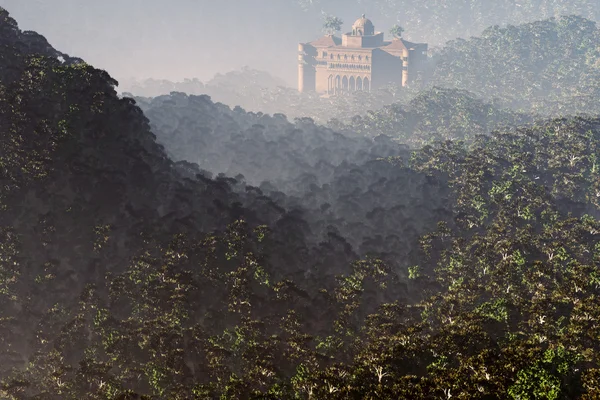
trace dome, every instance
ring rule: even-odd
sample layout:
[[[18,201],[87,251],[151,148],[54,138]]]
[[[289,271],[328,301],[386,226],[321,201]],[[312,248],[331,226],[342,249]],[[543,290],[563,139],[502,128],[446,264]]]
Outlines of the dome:
[[[368,19],[367,19],[363,13],[362,17],[355,21],[352,28],[352,34],[356,36],[361,36],[374,35],[374,26],[372,22]]]

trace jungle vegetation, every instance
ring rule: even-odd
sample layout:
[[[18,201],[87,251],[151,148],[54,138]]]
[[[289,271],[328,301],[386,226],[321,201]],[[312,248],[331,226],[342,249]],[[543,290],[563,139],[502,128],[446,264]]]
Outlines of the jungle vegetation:
[[[5,9],[0,9],[0,395],[8,399],[505,399],[594,399],[600,397],[600,219],[600,117],[594,114],[595,26],[588,19],[568,17],[511,28],[491,28],[482,38],[448,44],[463,51],[441,53],[431,76],[449,84],[416,90],[405,101],[347,119],[333,119],[325,126],[309,116],[293,118],[214,103],[209,96],[176,92],[153,98],[120,97],[110,74],[56,50],[38,33],[21,31]],[[572,56],[578,61],[571,74],[549,66],[538,75],[490,73],[477,84],[461,79],[492,60],[494,38],[511,35],[523,53],[537,46],[527,33],[539,28],[539,42],[579,43]],[[548,114],[539,108],[538,86],[565,104]],[[493,95],[491,77],[508,82],[521,77],[517,89]],[[572,90],[552,83],[557,75],[591,96],[575,104]],[[564,53],[544,44],[543,58],[550,64],[564,62]],[[479,67],[463,61],[479,53]]]

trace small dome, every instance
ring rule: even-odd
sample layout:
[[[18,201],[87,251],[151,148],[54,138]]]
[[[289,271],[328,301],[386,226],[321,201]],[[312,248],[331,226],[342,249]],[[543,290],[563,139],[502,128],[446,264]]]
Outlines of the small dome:
[[[372,22],[368,19],[367,19],[363,13],[362,17],[355,21],[352,28],[353,30],[353,35],[358,36],[370,35],[374,35],[374,26]]]

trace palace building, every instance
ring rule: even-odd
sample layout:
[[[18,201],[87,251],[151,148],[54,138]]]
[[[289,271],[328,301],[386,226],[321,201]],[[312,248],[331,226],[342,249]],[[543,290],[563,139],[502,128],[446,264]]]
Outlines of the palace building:
[[[312,91],[326,95],[344,94],[356,91],[368,91],[392,83],[406,86],[414,76],[416,72],[422,68],[427,59],[428,45],[423,43],[411,43],[399,37],[385,42],[383,33],[375,31],[373,23],[363,15],[353,24],[351,32],[343,34],[341,38],[331,35],[327,35],[313,42],[299,44],[298,88],[299,92]]]

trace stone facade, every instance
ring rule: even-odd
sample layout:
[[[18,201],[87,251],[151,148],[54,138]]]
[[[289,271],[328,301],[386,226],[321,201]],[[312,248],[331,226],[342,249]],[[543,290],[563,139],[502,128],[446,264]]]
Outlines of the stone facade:
[[[406,86],[415,74],[427,61],[428,44],[409,42],[401,38],[385,41],[383,32],[376,32],[373,23],[363,15],[354,24],[351,31],[339,38],[333,35],[327,35],[313,42],[299,44],[298,91],[314,91],[326,95],[344,94],[356,91],[368,91],[392,83]]]

